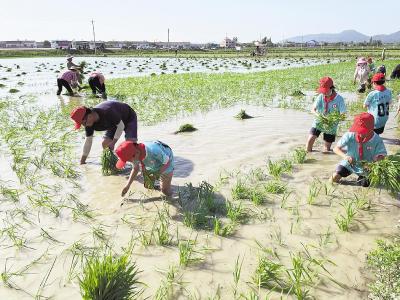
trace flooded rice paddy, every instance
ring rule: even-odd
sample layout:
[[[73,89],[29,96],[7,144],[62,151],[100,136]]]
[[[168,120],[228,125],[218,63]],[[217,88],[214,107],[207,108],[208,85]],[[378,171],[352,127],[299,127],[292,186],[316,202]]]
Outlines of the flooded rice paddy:
[[[364,299],[368,297],[369,272],[365,266],[366,254],[374,247],[376,238],[388,237],[395,233],[400,209],[397,201],[385,191],[372,188],[367,189],[353,185],[354,176],[349,178],[344,185],[330,185],[328,179],[340,159],[335,155],[321,153],[322,143],[318,142],[315,147],[317,151],[307,155],[304,163],[293,163],[294,150],[304,146],[313,117],[309,113],[292,109],[241,104],[228,108],[183,116],[152,126],[139,123],[139,140],[160,140],[170,145],[174,152],[176,166],[172,183],[175,196],[167,200],[157,191],[146,190],[141,182],[134,182],[128,196],[121,198],[120,194],[129,173],[106,177],[101,175],[100,156],[101,133],[95,135],[94,145],[86,165],[78,166],[80,147],[83,140],[83,132],[73,132],[72,123],[62,122],[53,128],[72,135],[73,147],[65,156],[78,172],[78,177],[56,178],[39,162],[35,162],[40,168],[29,173],[39,181],[20,183],[15,165],[19,140],[11,134],[12,123],[6,125],[9,134],[1,133],[0,160],[0,181],[2,189],[2,224],[0,266],[3,266],[0,299],[27,299],[51,297],[55,299],[80,299],[78,276],[81,272],[85,256],[108,249],[118,254],[131,243],[133,248],[132,256],[141,272],[138,278],[144,283],[142,299],[257,299],[250,296],[260,295],[260,299],[296,299],[294,292],[260,287],[256,284],[256,271],[260,259],[267,257],[289,273],[294,274],[293,258],[301,258],[311,276],[298,279],[303,289],[316,299]],[[233,223],[228,209],[208,217],[210,222],[219,221],[227,230],[218,232],[209,227],[191,228],[187,226],[184,195],[191,185],[200,187],[205,181],[213,187],[212,196],[225,206],[240,207],[240,217]],[[52,96],[53,83],[47,82],[34,98],[39,103],[52,103],[68,112],[71,107],[84,103],[86,98]],[[392,115],[383,136],[389,153],[397,152],[398,132],[397,124]],[[351,203],[356,212],[347,232],[340,231],[335,220],[343,214],[346,203]],[[187,266],[182,264],[180,245],[188,240],[193,247]],[[290,167],[275,177],[268,162],[281,162],[291,160]],[[189,133],[174,134],[181,124],[192,123],[199,130]],[[32,196],[32,189],[47,192],[48,200],[40,202]],[[31,186],[31,190],[21,188],[21,194],[5,193],[4,187],[17,188],[21,185]],[[253,118],[245,120],[233,118],[242,108]],[[33,113],[21,116],[21,123],[31,126]],[[343,93],[348,102],[360,100],[353,93]],[[242,261],[239,278],[233,275],[237,261]],[[52,193],[62,200],[54,207],[50,206]],[[31,156],[40,153],[41,148],[31,144]],[[56,154],[63,155],[64,150],[52,145]],[[308,91],[304,101],[311,102],[313,93]],[[41,184],[60,189],[51,192]],[[50,131],[47,142],[52,143],[54,136]],[[44,134],[49,122],[43,128],[35,127]],[[163,227],[165,239],[161,242],[160,232]]]

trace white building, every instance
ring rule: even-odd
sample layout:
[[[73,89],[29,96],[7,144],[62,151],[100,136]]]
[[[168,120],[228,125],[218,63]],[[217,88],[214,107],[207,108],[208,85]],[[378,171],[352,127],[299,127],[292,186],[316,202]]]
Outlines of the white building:
[[[70,49],[72,47],[72,43],[71,41],[63,40],[54,40],[50,42],[51,44],[51,48],[54,49]]]
[[[26,41],[17,40],[15,41],[4,41],[0,43],[0,47],[3,48],[37,48],[37,46],[36,41],[32,41],[24,40]]]
[[[227,37],[226,36],[220,44],[220,47],[223,48],[235,48],[237,45],[237,38],[233,37],[235,38],[231,39]]]

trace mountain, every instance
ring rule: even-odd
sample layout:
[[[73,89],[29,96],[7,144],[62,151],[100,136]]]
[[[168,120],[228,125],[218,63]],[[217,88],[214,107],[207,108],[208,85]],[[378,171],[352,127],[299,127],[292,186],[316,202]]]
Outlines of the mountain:
[[[346,30],[339,33],[332,33],[310,34],[302,36],[298,36],[286,39],[286,41],[297,42],[305,42],[313,40],[320,42],[326,42],[330,43],[343,42],[349,43],[350,42],[368,42],[371,37],[354,30]],[[384,43],[393,43],[400,42],[400,31],[387,35],[384,34],[372,36],[373,40],[380,40]]]
[[[373,40],[380,40],[384,43],[399,43],[400,41],[400,31],[397,31],[397,32],[390,34],[386,35],[384,34],[372,36]]]

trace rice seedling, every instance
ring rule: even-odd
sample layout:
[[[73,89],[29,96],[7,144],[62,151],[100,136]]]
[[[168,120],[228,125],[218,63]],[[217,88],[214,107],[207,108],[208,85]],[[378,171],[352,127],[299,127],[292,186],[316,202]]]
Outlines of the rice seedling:
[[[88,258],[83,269],[83,273],[79,278],[79,283],[82,297],[84,300],[101,299],[119,299],[124,300],[137,298],[140,295],[138,275],[140,272],[137,267],[135,262],[131,262],[128,253],[126,253],[120,256],[114,256],[111,254],[105,254],[101,256],[93,256]]]
[[[0,195],[2,196],[0,199],[4,201],[10,201],[14,203],[15,203],[19,202],[20,196],[20,192],[18,189],[10,188],[7,187],[2,184],[0,186]]]
[[[244,199],[249,199],[252,191],[250,187],[249,187],[240,179],[238,179],[233,187],[231,191],[233,199],[237,200]]]
[[[9,93],[17,93],[20,91],[18,89],[12,88],[9,90]]]
[[[292,191],[285,191],[282,196],[281,205],[280,207],[282,208],[286,208],[286,205],[288,201],[290,196],[292,193]]]
[[[319,234],[318,237],[318,243],[320,248],[324,248],[325,247],[329,244],[332,243],[332,237],[333,233],[330,231],[330,227],[329,226],[326,232],[327,233]]]
[[[41,236],[45,239],[46,239],[53,243],[58,244],[63,244],[65,243],[61,242],[53,237],[47,232],[49,231],[47,231],[42,228],[40,228],[41,232]]]
[[[237,259],[236,259],[233,273],[234,289],[233,293],[236,298],[237,292],[237,290],[241,275],[242,265],[243,265],[244,255],[241,260],[240,262],[240,255],[238,255]]]
[[[272,194],[282,194],[286,192],[287,191],[287,187],[282,181],[278,180],[270,180],[265,183],[263,187],[266,192]]]
[[[46,287],[47,283],[47,282],[54,267],[55,263],[57,259],[57,257],[56,256],[52,264],[47,272],[43,278],[39,286],[35,296],[35,299],[38,299],[45,298],[42,294],[45,287]]]
[[[286,291],[287,284],[284,280],[284,267],[281,263],[272,261],[272,260],[266,257],[260,257],[258,260],[257,267],[252,277],[252,281],[257,287],[261,288],[261,287],[277,291],[282,291],[282,290]]]
[[[367,211],[371,209],[372,205],[372,199],[369,197],[368,196],[367,192],[362,193],[362,192],[358,194],[354,193],[354,197],[352,200],[355,205],[357,208],[358,209]],[[368,191],[367,189],[366,191]]]
[[[341,231],[348,232],[350,228],[350,226],[354,218],[357,213],[357,211],[353,201],[347,199],[340,204],[345,210],[344,214],[339,214],[335,219],[335,221],[338,227]]]
[[[221,220],[216,217],[214,217],[213,222],[214,229],[214,234],[224,237],[230,235],[234,232],[236,223],[233,223],[223,224]]]
[[[284,159],[277,161],[274,162],[269,159],[267,163],[268,173],[276,179],[279,179],[283,173],[288,173],[292,171],[292,164],[290,160]]]
[[[196,245],[197,239],[195,240],[189,240],[191,239],[184,241],[179,241],[178,247],[179,249],[179,262],[180,266],[182,266],[187,267],[188,265],[196,263],[202,261],[203,259],[202,257],[196,256],[199,252],[194,249],[195,245]]]
[[[305,163],[307,152],[304,148],[300,147],[295,149],[294,148],[293,159],[294,163],[301,164]]]
[[[313,205],[319,194],[322,188],[322,185],[319,179],[315,178],[314,179],[311,183],[307,197],[307,202],[309,205]]]
[[[367,254],[367,267],[372,271],[374,279],[368,286],[368,289],[370,293],[369,297],[377,299],[395,299],[400,297],[400,283],[399,285],[400,273],[399,263],[400,257],[400,242],[398,238],[396,238],[391,241],[377,240],[377,247]]]
[[[292,268],[285,270],[287,275],[288,281],[289,286],[290,284],[290,292],[296,295],[297,299],[306,299],[310,297],[308,286],[312,284],[314,280],[308,269],[309,269],[309,263],[304,259],[300,253],[294,254],[290,252],[290,256]]]
[[[253,118],[253,117],[247,114],[244,109],[241,109],[239,113],[236,115],[235,116],[236,119],[244,120],[245,119],[249,119]]]
[[[142,172],[144,183],[144,187],[148,189],[154,190],[156,187],[156,180],[159,180],[160,178],[160,173],[151,172],[147,170],[145,169],[147,168],[142,168]]]
[[[177,131],[175,131],[175,134],[186,132],[191,132],[199,130],[196,128],[191,124],[187,124],[189,123],[181,125]]]
[[[102,174],[105,176],[114,175],[118,173],[118,169],[115,166],[118,160],[117,156],[108,148],[104,150],[103,151],[101,157],[102,170]]]
[[[93,226],[92,229],[92,235],[94,240],[97,240],[106,245],[108,244],[108,240],[109,238],[104,227],[101,225],[100,225],[96,227]]]
[[[266,176],[267,177],[262,168],[251,169],[249,176],[250,177],[252,182],[257,182],[266,180]]]
[[[383,187],[391,192],[392,194],[397,195],[400,191],[400,152],[394,155],[390,155],[379,161],[371,163],[364,163],[364,168],[368,170],[368,179],[371,185],[375,187]]]
[[[160,211],[158,211],[158,219],[159,223],[158,224],[154,226],[154,235],[156,244],[162,246],[171,244],[172,238],[170,235],[168,230],[169,226],[169,217],[168,213],[164,210]]]
[[[240,223],[246,222],[245,221],[247,217],[247,214],[244,209],[241,201],[237,204],[229,201],[227,203],[227,216],[231,221],[233,224]]]
[[[257,188],[256,188],[252,190],[251,189],[250,198],[251,202],[256,205],[260,205],[264,203],[265,201],[265,195],[262,191]]]
[[[154,298],[155,300],[159,300],[174,299],[174,287],[178,287],[180,289],[184,288],[182,279],[182,275],[179,274],[179,269],[175,266],[169,266],[167,271],[160,271],[165,274],[165,278],[161,281],[161,283],[155,294]]]

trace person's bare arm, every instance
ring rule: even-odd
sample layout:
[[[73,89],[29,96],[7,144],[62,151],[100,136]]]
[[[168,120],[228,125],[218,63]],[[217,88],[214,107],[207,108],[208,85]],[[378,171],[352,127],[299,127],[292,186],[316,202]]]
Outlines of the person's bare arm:
[[[138,164],[134,164],[134,167],[131,172],[127,183],[123,189],[121,193],[121,196],[124,196],[128,191],[131,185],[135,179],[139,171],[139,166]]]
[[[80,159],[80,164],[85,164],[86,162],[86,160],[90,152],[92,145],[93,140],[93,136],[88,136],[90,137],[86,137],[83,147],[82,152],[81,161]]]
[[[346,159],[351,165],[353,162],[353,158],[350,156],[349,156],[344,152],[343,151],[339,146],[335,146],[333,150],[334,153],[338,155],[344,159]]]

